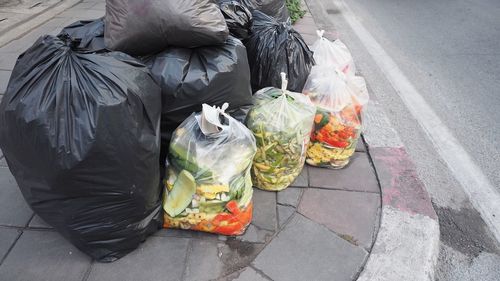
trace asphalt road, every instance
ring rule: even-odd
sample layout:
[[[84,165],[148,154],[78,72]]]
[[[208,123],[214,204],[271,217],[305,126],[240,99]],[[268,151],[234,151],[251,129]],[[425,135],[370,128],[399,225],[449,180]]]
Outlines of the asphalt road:
[[[367,21],[368,30],[373,26],[373,33],[387,39],[388,49],[394,50],[394,58],[405,73],[410,76],[413,83],[445,124],[474,159],[493,184],[500,190],[500,130],[500,83],[500,0],[445,0],[439,1],[425,0],[421,1],[405,0],[396,1],[386,0],[350,0],[349,5]]]
[[[470,156],[496,189],[500,190],[500,135],[498,129],[500,120],[500,0],[444,0],[440,1],[422,0],[344,0],[356,18],[392,59]],[[318,11],[315,17],[321,14],[320,23],[330,22],[336,35],[347,43],[353,54],[359,71],[366,77],[372,96],[383,107],[416,164],[419,174],[431,195],[436,210],[440,219],[441,249],[437,280],[456,281],[469,280],[500,281],[500,248],[480,215],[472,206],[462,187],[444,162],[416,119],[410,112],[390,83],[381,75],[380,70],[339,9],[334,5],[332,0],[308,0],[311,9]]]

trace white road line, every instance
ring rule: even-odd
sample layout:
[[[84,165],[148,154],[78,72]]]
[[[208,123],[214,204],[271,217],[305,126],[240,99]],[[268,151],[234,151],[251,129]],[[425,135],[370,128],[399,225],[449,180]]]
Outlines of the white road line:
[[[445,162],[468,196],[472,204],[480,213],[482,217],[493,233],[498,241],[500,241],[500,195],[470,156],[416,89],[413,85],[383,48],[358,20],[352,11],[343,0],[332,0],[342,13],[345,19],[359,38],[378,66],[390,82],[413,116],[424,130]]]

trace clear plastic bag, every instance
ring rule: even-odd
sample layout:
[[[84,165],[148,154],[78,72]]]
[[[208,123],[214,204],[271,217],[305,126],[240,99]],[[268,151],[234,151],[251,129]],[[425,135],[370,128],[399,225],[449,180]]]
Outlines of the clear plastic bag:
[[[332,42],[327,39],[323,37],[324,30],[317,30],[318,40],[313,44],[312,49],[314,53],[313,57],[316,63],[316,65],[333,67],[341,71],[347,75],[354,76],[356,71],[355,65],[351,54],[349,50],[345,44],[338,39]]]
[[[222,109],[203,104],[202,112],[193,114],[184,121],[175,131],[170,145],[168,160],[169,164],[164,182],[165,188],[163,208],[165,212],[164,223],[164,228],[176,228],[189,229],[228,235],[238,235],[243,233],[252,218],[252,185],[250,173],[253,158],[256,151],[255,139],[250,131],[241,123],[224,112],[227,107],[227,102]]]
[[[346,75],[339,69],[331,66],[314,66],[304,88],[303,93],[310,97],[311,101],[316,105],[317,111],[314,120],[314,125],[311,137],[307,152],[307,163],[314,166],[325,167],[336,169],[343,168],[349,163],[349,159],[354,152],[362,129],[362,109],[367,103],[369,99],[365,81],[362,77]]]
[[[304,164],[306,151],[315,113],[315,107],[307,97],[299,93],[290,92],[286,90],[287,83],[284,72],[282,75],[282,89],[269,87],[258,91],[254,96],[254,105],[247,118],[247,126],[253,133],[257,142],[257,151],[252,169],[252,177],[254,185],[260,189],[276,191],[284,189],[291,184],[300,173]]]

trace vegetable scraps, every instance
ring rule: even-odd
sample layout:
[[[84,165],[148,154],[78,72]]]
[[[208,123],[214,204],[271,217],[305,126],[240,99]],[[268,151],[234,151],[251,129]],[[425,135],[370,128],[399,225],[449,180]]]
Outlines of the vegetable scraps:
[[[252,164],[252,160],[256,150],[255,139],[252,134],[244,125],[218,109],[217,118],[211,120],[219,120],[219,113],[222,117],[222,123],[210,133],[203,133],[201,126],[211,121],[198,114],[194,114],[183,122],[175,131],[170,146],[168,160],[169,164],[166,172],[163,207],[164,211],[164,228],[181,228],[216,233],[224,235],[239,235],[243,233],[250,222],[252,217],[252,196],[253,192],[250,171]]]
[[[275,191],[281,190],[289,186],[300,173],[304,165],[306,149],[309,142],[309,135],[311,131],[315,110],[314,106],[308,98],[302,94],[290,92],[286,90],[287,81],[284,73],[282,73],[282,89],[272,88],[265,88],[257,92],[254,96],[254,106],[249,113],[247,120],[247,125],[256,138],[257,152],[254,158],[252,169],[252,179],[255,186],[261,189]]]
[[[331,112],[318,108],[315,118],[314,124],[314,128],[311,134],[311,141],[308,146],[306,162],[311,165],[316,166],[332,168],[341,168],[345,166],[354,152],[361,132],[360,115],[351,107],[347,107],[339,113]]]

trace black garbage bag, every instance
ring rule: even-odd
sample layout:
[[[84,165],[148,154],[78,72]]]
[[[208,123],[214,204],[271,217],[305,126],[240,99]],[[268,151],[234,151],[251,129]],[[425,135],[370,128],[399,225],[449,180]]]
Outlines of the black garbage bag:
[[[230,34],[238,39],[243,40],[247,38],[250,32],[251,27],[252,23],[252,16],[251,12],[246,5],[239,0],[218,0],[218,4],[221,11],[225,18]]]
[[[80,49],[84,49],[90,52],[98,52],[107,51],[104,42],[104,22],[103,18],[93,20],[83,20],[75,22],[68,26],[62,29],[59,35],[68,34],[72,38],[80,41],[77,46]]]
[[[299,33],[294,30],[289,22],[278,23],[275,19],[259,11],[253,11],[253,19],[252,32],[248,39],[244,41],[247,49],[251,72],[251,84],[254,92],[266,87],[270,87],[281,88],[281,79],[280,72],[286,72],[288,79],[288,90],[296,92],[301,92],[314,63],[313,54]]]
[[[91,54],[75,51],[69,39],[50,36],[44,36],[37,40],[33,46],[20,56],[12,73],[6,93],[0,105],[0,146],[24,197],[34,211],[82,251],[101,262],[109,262],[117,259],[132,251],[149,235],[161,227],[161,215],[159,175],[159,132],[161,97],[159,88],[151,77],[148,69],[134,58],[122,53]]]
[[[147,59],[147,64],[151,69],[151,73],[161,88],[162,96],[162,115],[161,119],[162,155],[161,159],[164,161],[173,131],[188,117],[194,112],[200,112],[204,103],[221,107],[225,102],[229,103],[229,108],[225,111],[239,121],[243,122],[252,104],[252,93],[250,85],[250,73],[246,50],[241,41],[230,36],[224,45],[189,49],[171,47],[159,54]]]
[[[244,4],[252,10],[257,10],[262,12],[274,18],[279,22],[285,22],[289,20],[289,15],[285,0],[241,0]]]
[[[223,16],[217,5],[210,0],[158,1],[160,0],[106,0],[105,29],[105,42],[107,47],[112,50],[122,51],[135,56],[154,54],[162,51],[169,46],[174,46],[190,48],[211,45],[219,45],[224,43],[228,35],[228,29]]]

